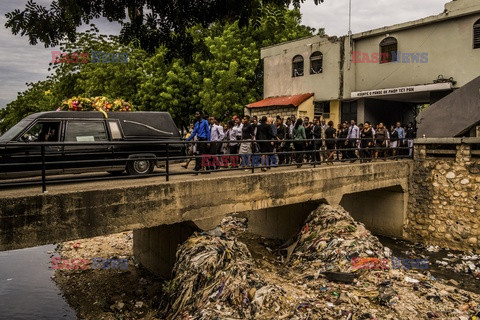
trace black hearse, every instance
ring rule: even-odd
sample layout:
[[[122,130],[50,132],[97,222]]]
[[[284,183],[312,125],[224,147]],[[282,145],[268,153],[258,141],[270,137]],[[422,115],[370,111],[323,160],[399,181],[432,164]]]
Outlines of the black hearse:
[[[10,173],[25,173],[37,175],[41,172],[42,164],[41,144],[45,144],[44,155],[46,167],[49,173],[62,173],[94,171],[107,171],[113,174],[121,173],[126,170],[131,175],[142,175],[152,173],[155,165],[160,166],[159,158],[163,160],[166,155],[166,141],[178,141],[179,143],[170,143],[168,147],[169,156],[176,156],[185,154],[179,131],[169,113],[165,112],[109,112],[107,119],[103,113],[95,111],[53,111],[33,114],[23,119],[0,137],[0,176],[11,176]]]

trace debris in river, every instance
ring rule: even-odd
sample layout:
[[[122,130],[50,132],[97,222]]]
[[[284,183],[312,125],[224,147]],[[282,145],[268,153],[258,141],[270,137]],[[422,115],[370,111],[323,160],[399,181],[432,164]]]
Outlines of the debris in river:
[[[311,213],[307,219],[305,224],[298,235],[295,240],[296,246],[289,261],[289,265],[302,274],[301,278],[318,278],[319,273],[328,272],[343,272],[349,273],[353,271],[352,259],[360,257],[370,257],[378,259],[389,258],[390,250],[385,250],[377,238],[370,233],[362,224],[357,222],[342,208],[322,205]]]
[[[177,253],[177,260],[174,270],[174,279],[169,283],[170,287],[167,291],[171,302],[168,306],[168,319],[176,319],[195,315],[195,319],[209,319],[219,316],[223,318],[237,318],[254,317],[275,318],[276,314],[274,310],[280,309],[280,304],[286,304],[285,292],[278,287],[270,285],[253,270],[253,261],[249,251],[245,245],[232,237],[211,235],[207,233],[199,233],[189,238],[180,248]]]
[[[461,273],[468,274],[480,280],[480,259],[478,255],[471,252],[467,252],[465,253],[449,253],[446,257],[441,260],[436,260],[435,263],[445,269],[450,270],[457,273]]]
[[[265,249],[266,255],[283,251],[283,259],[270,259],[278,262],[269,262],[265,259],[253,259],[247,247],[236,238],[245,228],[247,221],[229,217],[213,232],[196,233],[179,247],[174,272],[174,277],[165,287],[167,299],[163,315],[168,319],[236,319],[240,318],[261,319],[425,319],[434,318],[469,319],[479,313],[479,295],[453,288],[433,279],[428,271],[404,270],[391,269],[387,270],[353,270],[351,259],[357,257],[387,258],[391,254],[363,225],[355,221],[343,208],[322,205],[311,213],[299,234],[280,248],[269,247],[272,251]],[[353,278],[348,284],[330,280],[333,275]]]

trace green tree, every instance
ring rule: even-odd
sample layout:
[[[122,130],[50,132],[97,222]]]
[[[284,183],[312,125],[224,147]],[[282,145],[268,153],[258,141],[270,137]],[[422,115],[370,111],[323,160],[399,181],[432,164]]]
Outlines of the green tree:
[[[240,26],[245,26],[263,14],[262,10],[265,5],[273,5],[287,8],[291,5],[297,8],[305,0],[186,0],[93,0],[71,1],[53,1],[49,8],[29,0],[23,10],[17,9],[6,14],[7,20],[6,27],[11,29],[13,34],[27,35],[31,44],[43,43],[47,46],[54,46],[65,39],[74,42],[77,36],[77,28],[83,24],[88,24],[93,19],[103,17],[112,22],[120,22],[123,26],[120,34],[123,44],[127,44],[137,39],[143,48],[153,53],[160,44],[183,53],[192,49],[188,36],[188,29],[198,24],[206,27],[216,22],[229,22],[238,21]],[[325,0],[314,0],[315,5]]]
[[[62,44],[60,51],[69,54],[68,58],[64,57],[59,59],[70,60],[76,60],[72,53],[88,53],[87,63],[81,63],[82,58],[76,63],[50,63],[51,74],[45,80],[34,83],[27,84],[27,90],[18,94],[17,99],[7,104],[6,108],[0,111],[0,132],[4,131],[26,116],[35,112],[56,110],[61,104],[63,100],[76,96],[92,97],[97,96],[105,96],[113,99],[120,98],[136,104],[135,100],[143,73],[142,68],[143,62],[148,56],[146,52],[132,45],[126,46],[120,44],[117,37],[100,35],[93,25],[92,28],[83,33],[79,34],[75,43],[66,42]],[[128,52],[128,63],[92,63],[92,51],[111,53]]]
[[[199,105],[199,98],[198,93],[200,89],[201,75],[195,68],[193,64],[187,64],[181,59],[175,59],[169,63],[166,62],[167,49],[163,47],[158,49],[156,55],[151,58],[143,64],[143,74],[137,100],[140,104],[143,110],[154,111],[166,111],[170,113],[177,124],[184,126],[188,125],[188,120],[190,116]]]
[[[0,109],[0,133],[4,132],[23,118],[28,115],[36,112],[56,110],[56,106],[60,106],[62,99],[57,95],[53,94],[50,89],[54,86],[54,82],[51,78],[47,80],[28,84],[29,88],[25,92],[19,93],[16,100],[8,104],[5,109]]]
[[[218,30],[214,28],[206,32],[213,32],[202,39],[197,39],[198,43],[202,40],[209,53],[198,54],[194,56],[195,65],[200,66],[203,77],[203,82],[199,93],[201,105],[206,111],[213,115],[220,116],[227,110],[237,114],[242,114],[245,105],[261,98],[263,94],[263,64],[260,58],[260,47],[312,35],[312,29],[300,24],[301,15],[298,9],[291,10],[281,9],[271,6],[266,6],[264,14],[256,27],[242,28],[235,22]]]
[[[66,98],[76,95],[89,96],[98,96],[102,95],[112,98],[121,98],[132,102],[135,97],[138,90],[139,80],[142,74],[142,67],[143,61],[150,56],[143,50],[138,48],[132,44],[127,46],[120,44],[118,37],[101,35],[96,27],[92,26],[92,28],[83,33],[79,34],[75,42],[70,42],[62,43],[61,51],[69,53],[71,58],[73,53],[88,53],[87,63],[62,63],[53,65],[54,73],[53,78],[58,79],[59,84],[57,88],[59,92]],[[118,56],[106,56],[104,61],[99,55],[99,53],[115,53],[113,54],[126,53],[128,56],[128,62],[123,63],[116,60]]]
[[[105,96],[112,99],[121,98],[130,102],[142,110],[161,111],[169,111],[178,124],[183,126],[188,123],[195,110],[202,109],[215,116],[221,116],[226,111],[242,115],[245,105],[261,98],[263,90],[263,64],[260,58],[260,47],[311,35],[315,31],[300,24],[301,15],[298,9],[291,10],[273,6],[265,6],[258,21],[251,21],[250,27],[243,27],[237,22],[223,24],[217,23],[211,25],[207,28],[197,25],[188,30],[194,47],[193,54],[187,58],[172,58],[171,50],[165,46],[158,47],[153,55],[142,49],[137,41],[123,46],[117,37],[99,35],[96,27],[77,36],[77,41],[62,43],[61,52],[89,52],[91,61],[91,51],[116,52],[129,52],[129,63],[64,63],[51,65],[53,74],[45,80],[31,85],[0,113],[0,129],[4,130],[30,113],[47,110],[54,110],[61,104],[62,100],[77,96],[91,97],[96,96]]]

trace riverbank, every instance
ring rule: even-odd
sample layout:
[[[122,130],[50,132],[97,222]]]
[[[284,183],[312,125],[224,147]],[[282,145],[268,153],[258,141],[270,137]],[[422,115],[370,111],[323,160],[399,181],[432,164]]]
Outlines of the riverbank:
[[[162,290],[162,280],[137,265],[132,257],[132,231],[116,234],[62,243],[56,249],[63,259],[88,259],[87,268],[74,270],[62,269],[55,270],[54,280],[64,294],[68,302],[75,310],[79,319],[95,320],[100,319],[110,320],[117,319],[142,319],[151,320],[160,318],[156,316]],[[92,258],[113,259],[127,259],[129,264],[127,270],[115,269],[93,269]]]

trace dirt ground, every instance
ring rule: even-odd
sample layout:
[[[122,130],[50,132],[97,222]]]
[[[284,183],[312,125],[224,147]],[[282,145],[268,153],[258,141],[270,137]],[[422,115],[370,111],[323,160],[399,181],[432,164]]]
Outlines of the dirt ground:
[[[132,252],[132,232],[124,232],[117,234],[67,242],[58,245],[56,257],[60,255],[62,259],[89,259],[88,268],[74,270],[60,269],[55,272],[54,279],[71,307],[75,310],[79,319],[92,320],[102,319],[106,320],[121,319],[143,319],[148,320],[161,319],[159,307],[161,303],[163,280],[143,268],[134,260]],[[281,243],[246,233],[239,237],[249,248],[258,266],[258,270],[274,282],[285,282],[281,277],[273,277],[273,275],[281,273],[282,263],[269,249]],[[128,259],[128,270],[102,269],[92,269],[91,258],[118,259]],[[300,288],[291,286],[292,294]],[[295,294],[301,295],[301,290]]]
[[[156,316],[162,290],[163,281],[141,267],[132,259],[132,231],[117,234],[68,242],[59,245],[57,251],[63,259],[90,259],[87,269],[70,270],[62,269],[56,270],[54,280],[60,288],[67,301],[76,312],[79,319],[161,319]],[[92,258],[117,259],[128,259],[128,266],[127,270],[113,269],[92,269]]]

